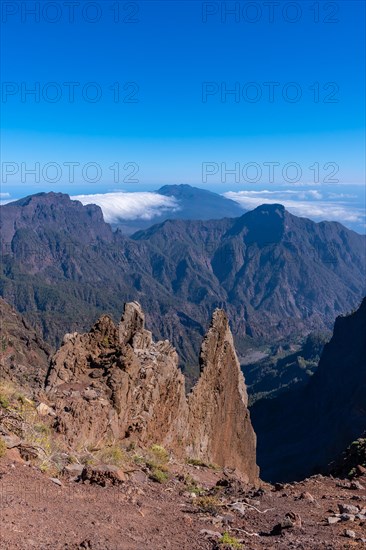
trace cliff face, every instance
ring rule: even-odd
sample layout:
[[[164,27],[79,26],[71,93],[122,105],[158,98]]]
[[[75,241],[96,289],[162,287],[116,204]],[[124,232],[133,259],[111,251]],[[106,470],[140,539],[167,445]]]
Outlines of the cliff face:
[[[335,460],[345,448],[363,434],[366,424],[366,297],[358,310],[347,316],[337,317],[332,338],[325,346],[316,372],[306,387],[298,391],[283,395],[276,399],[259,401],[251,409],[254,427],[260,436],[258,440],[258,456],[262,475],[264,479],[285,481],[302,478],[321,471],[326,471],[329,463]]]
[[[47,370],[51,352],[50,348],[34,331],[26,320],[0,297],[0,381],[10,381],[21,386],[24,390],[33,390],[42,387]]]
[[[189,418],[189,430],[188,446],[190,454],[194,456],[203,456],[221,465],[229,464],[244,473],[251,479],[258,477],[258,469],[253,458],[256,454],[256,437],[251,424],[247,405],[248,399],[245,383],[235,351],[233,339],[225,313],[221,310],[216,310],[213,315],[212,323],[202,344],[200,357],[201,369],[201,374],[199,379],[188,398]]]
[[[188,456],[236,469],[247,481],[254,482],[258,477],[255,455],[256,441],[248,413],[246,388],[236,355],[227,319],[221,310],[216,311],[201,350],[201,378],[187,399],[185,394],[184,377],[178,367],[178,354],[168,341],[153,342],[151,333],[144,328],[144,315],[138,303],[127,303],[118,328],[108,316],[102,316],[89,333],[66,335],[62,346],[53,358],[46,382],[47,392],[56,412],[55,426],[70,446],[91,445],[117,440],[145,445],[159,442],[179,456]]]

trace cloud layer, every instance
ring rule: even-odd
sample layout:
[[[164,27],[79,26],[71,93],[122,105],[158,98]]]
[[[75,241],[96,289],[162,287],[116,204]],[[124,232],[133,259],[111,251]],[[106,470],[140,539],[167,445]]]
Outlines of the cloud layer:
[[[101,207],[106,222],[111,223],[115,223],[121,220],[134,220],[138,219],[145,220],[150,220],[164,213],[173,212],[179,210],[179,204],[173,197],[169,197],[150,192],[136,192],[132,193],[124,192],[114,192],[103,194],[81,195],[70,197],[74,200],[78,200],[83,204],[95,204]]]
[[[333,193],[325,196],[317,190],[283,190],[277,191],[262,190],[258,191],[240,191],[236,192],[232,191],[224,193],[224,196],[237,202],[246,209],[251,210],[262,204],[268,204],[277,202],[282,204],[292,213],[298,216],[311,218],[316,221],[321,221],[325,220],[338,221],[344,224],[358,224],[363,225],[365,221],[365,213],[362,209],[343,202],[336,202],[336,199],[341,199],[345,198],[344,194],[337,195]],[[348,198],[354,198],[350,194]]]

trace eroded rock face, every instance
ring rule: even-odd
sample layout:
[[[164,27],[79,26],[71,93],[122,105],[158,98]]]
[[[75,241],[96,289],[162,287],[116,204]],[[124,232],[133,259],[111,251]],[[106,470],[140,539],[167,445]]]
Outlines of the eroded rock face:
[[[0,382],[9,381],[15,384],[19,384],[22,388],[28,392],[42,388],[51,354],[51,348],[39,337],[26,320],[1,298],[0,300]]]
[[[178,367],[178,354],[168,341],[153,342],[151,333],[145,329],[143,312],[137,302],[127,303],[118,328],[109,316],[102,316],[89,333],[66,335],[62,346],[53,358],[46,382],[46,388],[56,412],[55,426],[70,446],[76,447],[91,446],[117,440],[136,442],[143,446],[159,442],[179,456],[189,456],[235,469],[249,481],[253,482],[259,477],[255,459],[256,438],[249,417],[245,384],[236,355],[226,315],[220,310],[216,311],[201,350],[201,376],[196,386],[187,398],[185,394],[185,379]]]
[[[246,388],[234,346],[233,339],[225,313],[221,310],[216,310],[213,315],[212,323],[202,344],[200,357],[201,369],[201,376],[188,398],[189,416],[189,428],[188,449],[189,453],[222,466],[229,465],[246,475],[248,481],[258,477],[258,469],[255,462],[256,450],[256,437],[252,427],[247,406],[248,400]]]

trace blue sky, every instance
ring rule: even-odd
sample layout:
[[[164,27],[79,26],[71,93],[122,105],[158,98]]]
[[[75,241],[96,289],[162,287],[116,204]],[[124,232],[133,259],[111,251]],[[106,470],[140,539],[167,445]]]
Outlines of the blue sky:
[[[93,4],[85,0],[75,6],[74,22],[63,1],[56,2],[58,8],[43,9],[47,2],[3,2],[2,115],[3,200],[43,190],[61,190],[73,195],[117,191],[146,191],[168,183],[188,183],[223,192],[244,193],[251,189],[272,191],[311,184],[325,197],[329,186],[337,183],[345,196],[344,186],[361,186],[365,183],[364,131],[365,113],[364,50],[364,3],[360,1],[335,2],[311,1],[279,2],[272,15],[266,2],[239,2],[236,15],[226,13],[236,2],[163,1],[115,2],[104,0]],[[364,191],[358,190],[350,208],[364,209]],[[216,174],[203,177],[207,162],[219,168]],[[296,163],[302,174],[293,182],[293,167],[286,172],[289,163]],[[273,181],[269,178],[268,163],[277,163]],[[29,12],[36,3],[40,6],[39,21]],[[37,177],[25,172],[39,162]],[[238,177],[223,173],[234,168],[240,171]],[[25,93],[31,88],[39,90],[39,96]],[[72,179],[69,163],[76,163]],[[360,221],[356,229],[361,230],[364,222]],[[258,170],[258,181],[253,181]]]

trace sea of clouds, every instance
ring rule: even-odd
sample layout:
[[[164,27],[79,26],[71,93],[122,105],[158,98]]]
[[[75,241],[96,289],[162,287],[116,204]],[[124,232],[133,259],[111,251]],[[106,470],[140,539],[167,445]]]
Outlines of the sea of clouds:
[[[358,196],[347,193],[322,192],[316,189],[295,190],[291,189],[279,190],[256,190],[230,191],[223,194],[224,196],[237,202],[246,210],[251,210],[262,204],[280,203],[290,212],[297,216],[303,217],[307,217],[316,221],[338,221],[346,225],[353,224],[363,226],[365,222],[365,212],[363,208],[356,205],[351,201]]]
[[[83,204],[95,204],[101,207],[106,222],[111,223],[116,223],[121,220],[150,220],[164,214],[176,211],[180,209],[179,204],[175,198],[161,195],[151,192],[110,192],[112,193],[72,196],[71,199],[80,201]]]

